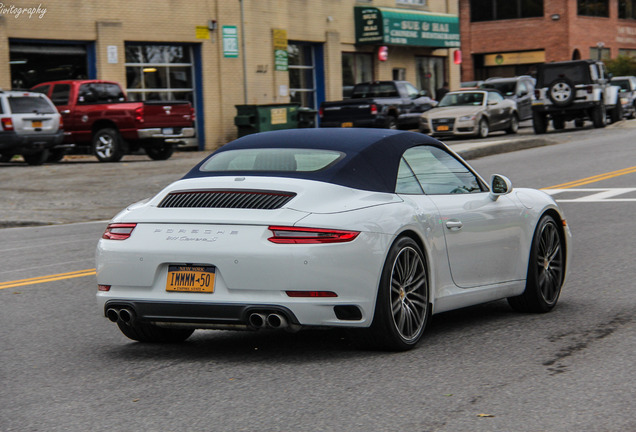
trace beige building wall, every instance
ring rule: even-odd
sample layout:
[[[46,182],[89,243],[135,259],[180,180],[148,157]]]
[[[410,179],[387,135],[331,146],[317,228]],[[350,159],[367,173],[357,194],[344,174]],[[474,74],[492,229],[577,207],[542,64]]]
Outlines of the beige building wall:
[[[187,2],[172,0],[159,2],[154,0],[104,0],[92,2],[77,0],[60,0],[43,5],[30,15],[25,11],[35,6],[31,1],[15,0],[11,3],[14,12],[0,10],[0,87],[10,88],[9,39],[81,41],[94,43],[97,78],[117,81],[126,87],[125,54],[126,42],[180,43],[200,45],[203,106],[197,107],[197,115],[205,124],[205,149],[214,149],[235,138],[237,134],[234,118],[236,114],[235,105],[289,103],[289,73],[274,71],[273,29],[285,29],[289,40],[323,44],[324,56],[325,96],[328,101],[342,98],[342,52],[377,52],[377,46],[355,46],[354,6],[396,7],[396,0],[376,0],[371,3],[353,0],[194,0]],[[389,60],[385,62],[374,61],[375,79],[391,79],[393,68],[405,68],[406,79],[416,84],[415,56],[445,56],[446,71],[452,87],[459,87],[459,66],[452,62],[453,50],[418,47],[389,47]],[[237,27],[239,31],[239,58],[224,57],[221,30],[224,25]],[[427,5],[416,9],[437,13],[458,14],[457,0],[428,0]],[[195,32],[198,25],[207,27],[210,20],[216,21],[217,29],[203,34]],[[116,63],[111,57],[116,50]],[[23,10],[16,18],[17,10]]]

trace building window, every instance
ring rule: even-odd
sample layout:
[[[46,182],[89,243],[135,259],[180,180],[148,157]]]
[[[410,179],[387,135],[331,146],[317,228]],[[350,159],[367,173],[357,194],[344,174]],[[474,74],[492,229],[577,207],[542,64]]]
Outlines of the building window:
[[[349,98],[354,85],[361,82],[373,81],[373,54],[369,53],[342,53],[342,64],[343,98]]]
[[[619,0],[619,10],[618,14],[620,19],[636,19],[636,0]]]
[[[543,4],[543,0],[470,0],[471,18],[472,22],[513,19],[540,17],[544,16]]]
[[[610,50],[609,48],[605,48],[591,47],[590,50],[590,59],[592,60],[605,61],[610,60]]]
[[[609,17],[609,9],[608,0],[577,0],[577,5],[578,15],[583,16]]]
[[[636,59],[636,49],[619,49],[619,56],[627,56]]]
[[[127,91],[129,99],[134,101],[147,100],[188,100],[194,105],[193,65],[191,48],[187,46],[175,45],[142,45],[126,44],[126,61]]]

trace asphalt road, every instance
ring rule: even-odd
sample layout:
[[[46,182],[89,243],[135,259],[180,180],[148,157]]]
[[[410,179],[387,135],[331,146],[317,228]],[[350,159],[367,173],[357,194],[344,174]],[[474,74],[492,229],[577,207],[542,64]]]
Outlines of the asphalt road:
[[[197,331],[185,344],[177,346],[148,345],[129,342],[96,308],[93,252],[105,222],[0,229],[0,383],[0,431],[290,431],[636,431],[633,409],[636,398],[636,317],[636,268],[633,264],[636,202],[636,166],[634,129],[629,126],[601,130],[587,129],[559,134],[560,144],[475,159],[470,162],[486,179],[494,172],[507,175],[516,186],[544,188],[566,184],[554,195],[563,207],[574,236],[574,254],[569,276],[557,309],[546,315],[517,314],[500,301],[435,316],[419,348],[405,353],[366,352],[355,349],[346,333],[338,331],[268,332]],[[88,161],[38,167],[14,166],[0,167],[2,200],[6,197],[5,179],[27,172],[21,187],[34,190],[31,179],[49,186],[39,204],[21,203],[35,224],[51,208],[64,209],[66,190],[89,182],[76,218],[107,219],[118,198],[130,202],[152,193],[182,174],[194,163],[187,154],[165,162],[131,161],[106,166]],[[116,187],[103,180],[106,167],[124,184]],[[66,175],[84,169],[94,175],[73,182]],[[111,196],[113,187],[120,196],[102,207],[100,195]]]

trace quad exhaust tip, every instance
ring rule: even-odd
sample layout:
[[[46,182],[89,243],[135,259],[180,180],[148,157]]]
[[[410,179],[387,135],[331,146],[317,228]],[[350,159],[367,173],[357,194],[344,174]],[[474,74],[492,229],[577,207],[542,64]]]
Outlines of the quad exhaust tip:
[[[125,308],[118,309],[114,308],[109,308],[106,312],[107,318],[112,322],[117,322],[119,321],[129,325],[134,319],[134,313],[131,309]]]

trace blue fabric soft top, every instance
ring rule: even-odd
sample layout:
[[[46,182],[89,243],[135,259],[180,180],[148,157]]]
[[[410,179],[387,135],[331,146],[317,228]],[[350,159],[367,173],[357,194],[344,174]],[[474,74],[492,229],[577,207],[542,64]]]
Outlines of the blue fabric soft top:
[[[396,178],[401,157],[408,148],[420,145],[429,145],[444,147],[442,143],[428,136],[414,132],[379,129],[345,128],[326,128],[322,129],[293,129],[259,133],[245,136],[223,146],[201,162],[182,178],[226,176],[264,176],[307,179],[331,183],[362,190],[391,193],[395,191]],[[240,149],[256,149],[259,148],[300,148],[334,150],[342,152],[347,156],[323,170],[311,172],[249,171],[201,171],[200,167],[211,157],[217,153]]]

